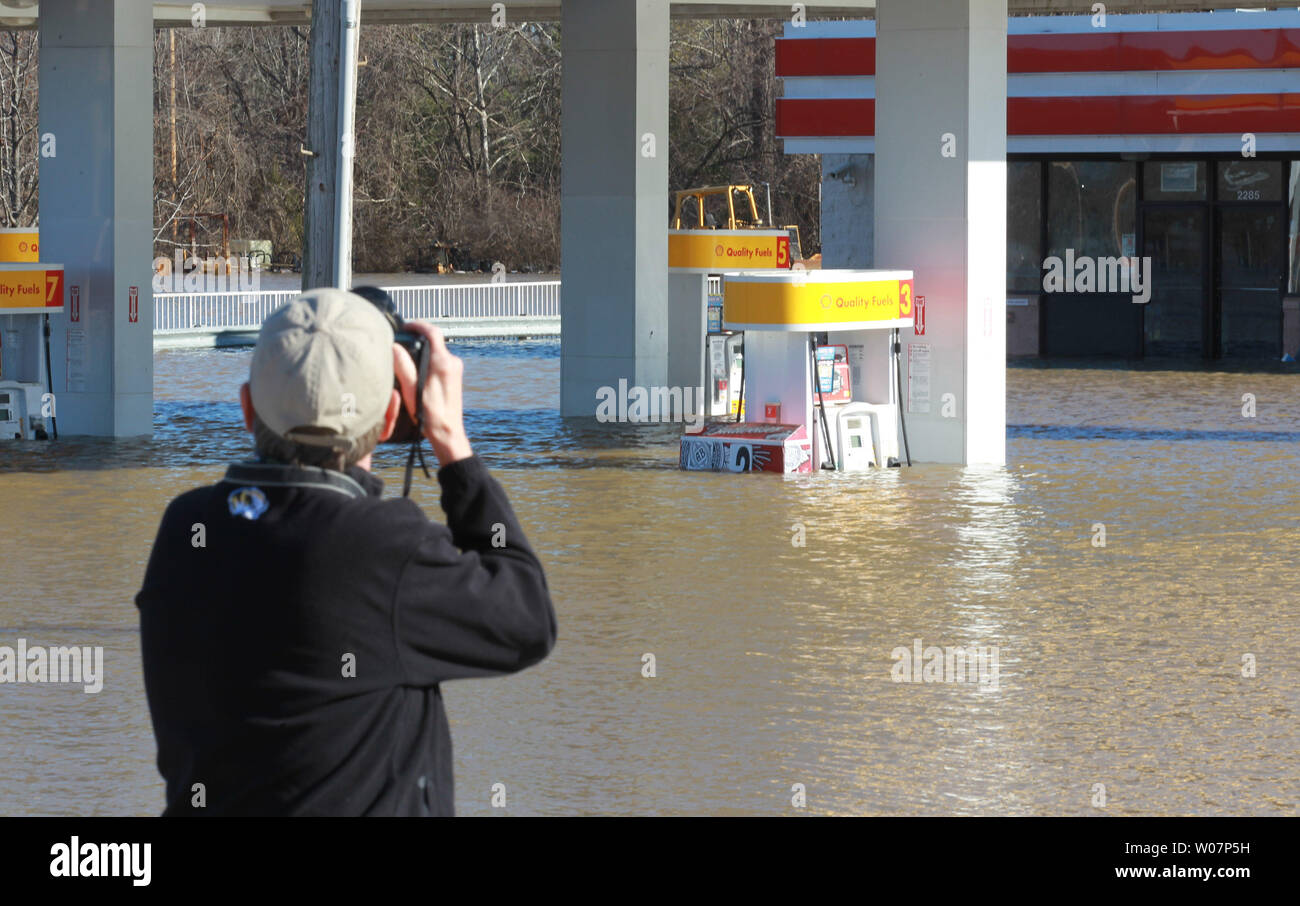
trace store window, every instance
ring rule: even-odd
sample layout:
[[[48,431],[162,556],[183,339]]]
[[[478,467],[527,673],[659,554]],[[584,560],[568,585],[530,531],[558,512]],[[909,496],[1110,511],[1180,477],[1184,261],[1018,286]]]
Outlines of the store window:
[[[1014,291],[1035,291],[1041,286],[1041,181],[1042,163],[1037,161],[1016,161],[1007,163],[1007,289]]]
[[[1207,166],[1205,161],[1154,161],[1143,164],[1143,196],[1145,201],[1206,201],[1207,179]]]
[[[1300,160],[1289,163],[1288,195],[1288,233],[1289,265],[1288,294],[1300,295]]]
[[[1218,162],[1218,199],[1225,202],[1242,201],[1282,201],[1284,189],[1283,178],[1283,163],[1279,161],[1233,160]]]
[[[1048,255],[1064,258],[1072,250],[1074,258],[1131,256],[1136,254],[1136,163],[1121,161],[1054,161],[1050,163],[1048,185]]]

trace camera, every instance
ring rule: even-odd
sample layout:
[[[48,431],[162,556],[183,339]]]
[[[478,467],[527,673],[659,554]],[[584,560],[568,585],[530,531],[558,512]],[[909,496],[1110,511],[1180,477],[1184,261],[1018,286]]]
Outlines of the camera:
[[[363,286],[354,288],[350,291],[375,305],[388,321],[393,330],[395,342],[408,352],[417,370],[417,402],[419,398],[418,392],[427,374],[427,369],[429,350],[427,342],[423,335],[407,329],[394,301],[388,293],[379,287]],[[421,437],[420,427],[407,409],[404,398],[393,433],[386,442],[396,444],[417,442]],[[400,386],[395,376],[394,387],[400,391]]]

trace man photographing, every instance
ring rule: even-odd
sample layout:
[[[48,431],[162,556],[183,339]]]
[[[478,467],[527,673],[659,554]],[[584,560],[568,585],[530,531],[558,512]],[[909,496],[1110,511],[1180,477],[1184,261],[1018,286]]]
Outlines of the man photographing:
[[[450,353],[437,327],[407,323],[429,346],[427,377],[420,394],[423,434],[437,456],[446,526],[431,522],[409,498],[381,498],[383,482],[370,473],[372,449],[392,434],[402,407],[415,415],[417,369],[383,314],[367,300],[339,289],[312,290],[276,310],[263,325],[240,396],[246,428],[253,433],[258,460],[231,465],[221,482],[182,494],[167,506],[136,601],[140,611],[144,678],[166,790],[166,815],[453,815],[452,744],[439,686],[444,680],[514,673],[542,660],[555,644],[556,624],[545,576],[499,484],[472,450],[462,419],[462,361]]]

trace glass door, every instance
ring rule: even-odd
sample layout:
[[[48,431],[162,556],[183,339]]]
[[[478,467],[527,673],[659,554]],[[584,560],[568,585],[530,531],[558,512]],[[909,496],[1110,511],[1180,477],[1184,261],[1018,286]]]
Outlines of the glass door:
[[[1144,355],[1149,356],[1199,357],[1208,354],[1206,326],[1209,315],[1207,300],[1207,210],[1204,206],[1160,204],[1143,208],[1143,255],[1151,259],[1151,272],[1146,276],[1151,282],[1151,297],[1144,310]]]
[[[1281,205],[1221,206],[1217,211],[1216,246],[1216,327],[1213,345],[1216,357],[1276,358],[1281,352],[1282,299],[1287,269],[1286,236],[1284,232],[1285,208]]]

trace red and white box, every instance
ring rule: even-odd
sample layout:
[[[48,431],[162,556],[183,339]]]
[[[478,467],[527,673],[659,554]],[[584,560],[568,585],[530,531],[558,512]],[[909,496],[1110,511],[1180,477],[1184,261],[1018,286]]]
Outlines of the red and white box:
[[[720,422],[707,425],[701,432],[682,436],[679,462],[681,469],[693,471],[742,472],[768,472],[781,474],[810,473],[812,453],[810,437],[803,425],[779,424],[753,422],[731,423]]]

